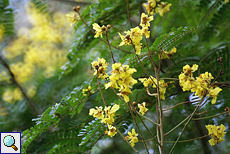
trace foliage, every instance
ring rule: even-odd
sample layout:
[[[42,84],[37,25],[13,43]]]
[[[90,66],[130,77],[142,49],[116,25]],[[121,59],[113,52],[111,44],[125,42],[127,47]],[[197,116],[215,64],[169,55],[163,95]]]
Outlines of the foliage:
[[[168,0],[167,2],[172,4],[169,12],[165,12],[163,17],[158,14],[154,14],[154,18],[149,29],[151,34],[147,41],[142,40],[141,55],[136,55],[131,42],[119,47],[121,40],[118,34],[138,26],[141,20],[141,13],[146,12],[146,8],[142,5],[145,1],[124,0],[112,1],[101,0],[88,6],[74,9],[80,20],[71,27],[75,30],[72,39],[70,35],[71,29],[61,13],[53,13],[49,10],[50,6],[46,1],[32,0],[32,5],[26,10],[30,13],[32,28],[19,30],[17,37],[12,39],[7,46],[8,36],[13,36],[14,31],[13,14],[6,1],[0,3],[1,10],[0,14],[5,16],[0,19],[4,27],[3,48],[3,55],[16,79],[39,110],[43,110],[42,114],[34,116],[27,103],[17,86],[11,80],[7,68],[2,64],[1,69],[1,83],[8,83],[1,88],[2,100],[6,102],[0,104],[0,119],[6,124],[12,122],[13,126],[1,127],[2,130],[22,130],[22,153],[122,153],[147,152],[146,149],[158,153],[159,140],[164,140],[164,149],[164,153],[179,153],[183,151],[189,153],[213,153],[229,153],[229,110],[228,106],[229,100],[230,60],[229,23],[230,3],[224,3],[224,0]],[[221,135],[221,143],[217,146],[209,146],[208,130],[204,126],[209,125],[217,126],[222,124],[226,127],[224,141]],[[191,85],[198,84],[197,77],[206,72],[211,73],[217,83],[205,78],[206,85],[190,87],[186,83],[188,77]],[[108,67],[104,65],[102,71],[96,71],[94,78],[91,63],[99,57],[103,58],[109,63]],[[94,38],[95,33],[92,28],[94,23],[107,26],[102,38]],[[213,90],[217,86],[223,89],[218,95],[216,104],[212,105],[207,96],[217,97],[213,94],[207,95],[212,86]],[[103,118],[89,116],[90,109],[97,107],[103,106]],[[14,105],[15,117],[19,116],[18,122],[10,121],[9,108]],[[120,106],[116,114],[104,108],[116,104]],[[176,53],[164,59],[160,56],[164,53],[169,53],[175,46],[177,49]],[[195,96],[198,88],[208,88],[201,98]],[[100,73],[108,73],[109,78],[105,80],[99,79]],[[187,67],[183,69],[186,64],[192,67],[193,63],[199,65],[197,71]],[[126,64],[132,73],[120,75],[124,72]],[[179,75],[184,73],[187,79],[178,81]],[[119,62],[123,64],[122,69],[114,69]],[[166,89],[164,98],[160,96],[162,88]],[[114,117],[114,122],[110,123],[104,119]],[[32,96],[29,91],[31,84],[34,89]],[[117,133],[111,138],[108,134],[114,131]],[[20,122],[24,123],[29,122],[27,126],[19,126]],[[187,88],[187,91],[182,91],[181,85]],[[158,133],[163,131],[163,139]],[[66,54],[67,48],[71,48],[68,54]],[[19,106],[25,110],[16,110]],[[140,108],[146,111],[140,114]],[[185,73],[190,69],[193,73]],[[160,127],[156,127],[156,123],[160,123]],[[110,57],[112,52],[115,60]],[[94,70],[100,69],[93,65]],[[86,92],[90,85],[91,91]],[[17,73],[21,68],[23,73]],[[158,114],[163,114],[162,120]],[[136,68],[136,72],[130,68]],[[118,76],[118,80],[112,77]],[[111,83],[117,83],[117,87]],[[116,129],[112,131],[112,125]],[[212,134],[217,134],[212,130]],[[138,81],[135,85],[134,80]]]

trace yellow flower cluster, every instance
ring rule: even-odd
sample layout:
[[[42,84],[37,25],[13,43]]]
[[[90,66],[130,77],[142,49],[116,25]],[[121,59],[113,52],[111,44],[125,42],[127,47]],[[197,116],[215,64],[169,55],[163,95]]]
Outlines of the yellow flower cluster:
[[[70,26],[71,26],[77,22],[80,18],[79,15],[78,17],[76,13],[70,13],[72,14],[67,14],[65,15],[69,21],[70,22]]]
[[[195,95],[199,96],[201,98],[207,95],[209,97],[213,97],[212,101],[210,102],[213,104],[215,104],[217,99],[218,94],[222,89],[215,85],[216,84],[211,84],[211,79],[212,81],[213,77],[211,74],[211,73],[206,72],[202,74],[198,75],[200,76],[195,79],[192,73],[196,71],[198,69],[198,65],[194,64],[192,67],[192,69],[189,65],[185,65],[183,68],[183,72],[179,75],[179,81],[181,88],[182,86],[183,91],[187,91],[191,90],[191,92],[195,92]]]
[[[124,98],[125,102],[129,102],[129,94],[131,94],[132,93],[130,89],[133,85],[137,83],[137,80],[133,79],[132,76],[135,71],[136,73],[136,69],[132,68],[129,68],[129,65],[123,65],[120,63],[114,63],[112,66],[113,72],[112,70],[110,77],[109,75],[110,82],[106,83],[105,86],[106,89],[110,87],[112,87],[118,89],[120,93],[117,94],[120,95]]]
[[[62,22],[66,20],[64,14],[60,12],[56,12],[50,16],[47,14],[42,13],[31,3],[26,9],[26,17],[30,23],[30,28],[26,27],[21,27],[17,32],[17,39],[13,40],[10,45],[6,47],[3,54],[6,59],[10,62],[10,68],[14,75],[16,80],[25,89],[28,96],[31,97],[36,94],[36,84],[32,83],[35,82],[42,77],[48,78],[53,76],[57,71],[67,60],[66,58],[67,50],[65,50],[69,45],[70,40],[72,36],[70,35],[72,30],[66,22]],[[6,91],[5,98],[11,101],[9,91]],[[5,72],[1,71],[0,76],[5,75]],[[11,90],[11,96],[14,96],[14,92]]]
[[[139,78],[139,82],[140,81],[143,83],[144,87],[153,86],[151,87],[156,88],[157,81],[156,78],[155,78],[152,76],[151,75],[148,79],[146,78]],[[165,96],[164,95],[166,91],[166,87],[168,86],[167,82],[166,84],[162,78],[159,82],[159,86],[160,98],[161,100],[165,100]],[[157,95],[156,96],[157,98]]]
[[[117,111],[118,111],[120,106],[116,104],[111,108],[111,106],[106,107],[105,106],[104,111],[100,105],[100,107],[96,107],[96,109],[92,108],[90,109],[89,114],[90,115],[98,119],[101,119],[101,122],[107,125],[109,130],[108,132],[107,130],[107,134],[112,137],[117,133],[116,130],[116,129],[112,124],[114,121],[114,116],[116,112]]]
[[[95,72],[94,71],[94,75],[98,75],[98,78],[104,79],[109,76],[108,75],[108,74],[104,72],[108,69],[107,68],[108,64],[105,59],[101,58],[98,58],[97,62],[96,60],[91,63],[92,64],[92,68],[93,68]]]
[[[160,0],[148,0],[147,6],[146,4],[143,4],[144,8],[145,7],[148,14],[152,14],[153,16],[154,12],[154,9],[157,14],[158,12],[160,16],[163,16],[165,12],[166,13],[170,11],[170,6],[173,4],[165,2],[160,2]]]
[[[135,47],[136,53],[138,56],[141,52],[142,44],[141,42],[142,38],[142,33],[143,33],[141,29],[137,26],[138,27],[132,28],[130,30],[123,32],[127,35],[124,36],[119,33],[118,33],[120,36],[122,40],[122,41],[119,45],[119,46],[128,45],[134,45]]]
[[[122,35],[119,33],[118,33],[122,40],[122,42],[118,45],[120,46],[127,45],[131,45],[135,46],[136,53],[138,56],[141,52],[142,45],[141,41],[142,39],[142,35],[143,35],[147,38],[149,38],[150,34],[150,30],[149,32],[148,30],[150,26],[150,21],[154,20],[153,19],[153,16],[147,17],[149,16],[144,13],[142,13],[141,18],[140,26],[143,28],[141,30],[138,26],[129,30],[124,32],[127,35]]]
[[[128,136],[125,137],[126,140],[130,140],[130,143],[133,147],[137,141],[138,143],[138,138],[137,137],[138,135],[135,131],[135,129],[132,129],[132,133],[130,132],[128,132]]]
[[[160,59],[161,56],[161,59],[169,59],[173,56],[172,55],[176,53],[177,49],[178,48],[173,47],[175,48],[172,48],[169,52],[165,51],[164,50],[160,56],[160,54],[158,55]]]
[[[3,94],[2,99],[6,102],[10,103],[14,103],[16,101],[21,100],[22,96],[21,90],[18,88],[13,89],[15,90],[7,89]]]
[[[143,115],[149,110],[145,107],[146,105],[146,103],[144,101],[142,104],[138,104],[139,112]]]
[[[82,90],[83,96],[88,96],[94,93],[94,92],[91,87],[90,84],[87,88],[83,89]]]
[[[107,32],[107,29],[104,25],[101,27],[96,23],[93,24],[93,29],[95,30],[95,34],[94,38],[98,38],[100,36],[102,39],[102,35],[105,34],[106,30]]]
[[[209,135],[213,138],[209,140],[210,145],[212,146],[222,142],[226,140],[223,139],[225,134],[227,133],[225,132],[224,132],[226,128],[222,123],[220,126],[210,125],[205,125],[205,126],[208,130]]]

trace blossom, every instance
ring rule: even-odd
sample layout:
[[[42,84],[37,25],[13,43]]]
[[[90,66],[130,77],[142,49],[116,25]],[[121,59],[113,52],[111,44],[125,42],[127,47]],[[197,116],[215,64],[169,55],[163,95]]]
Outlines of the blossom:
[[[222,123],[220,126],[210,125],[205,125],[205,127],[206,127],[208,131],[208,135],[212,136],[211,137],[211,139],[209,141],[210,145],[212,146],[222,142],[223,141],[225,140],[223,139],[225,134],[227,133],[225,132],[224,132],[226,128]]]
[[[94,92],[92,89],[90,85],[85,89],[82,89],[83,96],[85,96],[93,94]]]
[[[138,27],[132,28],[130,30],[123,32],[127,35],[122,35],[119,33],[118,33],[122,40],[122,41],[119,45],[119,46],[128,45],[134,45],[136,52],[137,56],[138,55],[141,53],[142,43],[141,44],[142,37],[142,33],[143,33],[141,29],[137,26]]]
[[[153,16],[147,17],[149,16],[144,13],[142,13],[141,16],[141,20],[140,25],[142,28],[145,27],[150,27],[150,21],[154,20],[153,19]]]
[[[157,13],[159,13],[160,16],[163,16],[165,12],[166,14],[169,10],[170,12],[170,6],[173,4],[169,3],[167,5],[167,2],[160,2],[160,5],[159,3],[155,9],[156,14]]]
[[[168,86],[167,82],[166,84],[162,78],[159,82],[159,88],[160,98],[161,100],[165,100],[165,96],[164,96],[166,91],[166,87]],[[155,86],[157,85],[153,84],[153,88],[157,87]],[[155,97],[156,97],[156,96],[155,95]]]
[[[96,107],[96,110],[93,108],[90,109],[89,114],[89,115],[93,115],[93,117],[95,117],[99,119],[103,119],[104,117],[104,113],[103,115],[104,111],[102,109],[101,105],[100,107]]]
[[[109,130],[108,132],[107,130],[107,134],[111,137],[112,137],[117,134],[116,129],[116,127],[109,125],[107,125]]]
[[[195,82],[195,78],[194,78],[192,73],[196,71],[198,69],[198,65],[194,64],[191,68],[189,65],[185,65],[183,68],[183,72],[179,75],[179,83],[183,90],[183,91],[187,91],[195,87],[196,87]]]
[[[215,85],[215,83],[211,83],[211,80],[214,79],[211,73],[207,72],[200,74],[196,79],[194,78],[192,73],[198,69],[198,65],[194,64],[192,68],[188,65],[186,65],[183,67],[183,71],[179,76],[179,81],[181,88],[182,86],[183,91],[187,91],[191,90],[191,92],[194,92],[196,96],[198,96],[201,98],[207,95],[209,97],[213,97],[211,103],[214,104],[216,103],[217,97],[219,93],[222,89]]]
[[[114,63],[112,66],[113,72],[112,70],[110,77],[109,75],[110,82],[106,83],[105,85],[105,89],[109,88],[110,87],[117,89],[119,89],[119,91],[118,95],[120,95],[124,98],[125,102],[128,102],[129,100],[129,94],[131,94],[132,93],[130,89],[133,85],[137,83],[137,80],[133,79],[132,76],[137,70],[133,68],[129,68],[129,65],[123,65],[120,63]]]
[[[149,110],[145,107],[146,105],[146,103],[144,101],[142,104],[138,104],[139,112],[143,115]]]
[[[222,92],[222,89],[218,87],[213,88],[212,86],[209,90],[209,91],[207,95],[207,96],[212,97],[213,97],[212,101],[210,102],[213,104],[215,104],[217,99],[218,94],[221,90]]]
[[[143,27],[142,30],[142,34],[147,38],[151,37],[150,36],[150,31],[148,30],[149,28],[147,27]]]
[[[164,50],[160,56],[160,54],[158,55],[160,59],[161,56],[161,59],[169,59],[173,56],[172,55],[176,53],[177,49],[178,48],[173,47],[175,48],[172,48],[169,52],[165,51]]]
[[[147,79],[148,78],[139,78],[138,80],[142,82],[145,88],[146,87],[153,85],[151,84],[156,84],[157,82],[157,81],[154,77],[150,75],[151,76]]]
[[[229,3],[229,0],[225,0],[224,3],[225,4]]]
[[[138,143],[138,138],[137,137],[138,135],[135,131],[135,129],[132,129],[132,133],[130,132],[128,132],[128,136],[125,137],[126,140],[130,140],[130,143],[133,147],[137,141]]]
[[[114,116],[117,110],[118,111],[120,107],[120,106],[116,104],[111,108],[111,106],[105,107],[104,111],[105,113],[105,117],[100,121],[103,123],[111,125],[114,121]]]
[[[146,4],[143,4],[144,8],[145,7],[148,14],[152,14],[153,16],[154,12],[154,8],[156,7],[156,2],[160,1],[158,0],[148,0],[147,6]]]
[[[97,58],[99,59],[96,61],[94,61],[90,64],[92,64],[92,68],[94,68],[94,75],[98,75],[98,78],[100,78],[104,79],[109,76],[108,75],[108,74],[104,72],[108,69],[107,68],[108,64],[105,59],[101,58]]]
[[[138,80],[142,82],[144,86],[144,87],[153,86],[151,87],[156,88],[157,81],[156,78],[155,78],[152,76],[151,75],[148,79],[146,78],[139,78]],[[160,99],[163,100],[165,99],[165,96],[164,95],[166,91],[166,87],[168,86],[167,83],[166,84],[162,78],[159,82],[159,87]],[[154,96],[157,97],[157,96],[158,95]]]
[[[106,31],[107,30],[105,26],[104,25],[101,27],[96,23],[93,24],[93,29],[94,29],[96,34],[95,34],[94,38],[96,38],[100,36],[102,39],[102,33],[103,35]]]
[[[78,16],[74,13],[70,14],[67,14],[65,15],[69,21],[70,22],[70,26],[71,26],[76,23],[79,19],[79,16]]]

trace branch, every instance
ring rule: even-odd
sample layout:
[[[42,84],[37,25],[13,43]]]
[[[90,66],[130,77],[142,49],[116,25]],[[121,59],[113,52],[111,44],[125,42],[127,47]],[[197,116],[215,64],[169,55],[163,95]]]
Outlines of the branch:
[[[21,85],[17,82],[13,73],[10,69],[9,65],[7,63],[1,54],[0,55],[0,60],[3,65],[8,71],[10,75],[12,78],[13,82],[21,91],[28,104],[30,108],[33,112],[34,115],[36,116],[41,114],[37,109],[35,105],[32,101],[27,95]]]

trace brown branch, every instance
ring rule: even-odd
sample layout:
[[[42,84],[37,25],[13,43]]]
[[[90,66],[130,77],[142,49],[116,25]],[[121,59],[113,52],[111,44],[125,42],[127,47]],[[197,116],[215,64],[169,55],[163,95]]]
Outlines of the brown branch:
[[[8,71],[10,75],[12,78],[14,84],[19,88],[27,102],[31,110],[32,111],[33,111],[32,113],[36,116],[41,114],[37,109],[35,105],[32,101],[27,95],[23,88],[22,87],[17,81],[15,78],[15,77],[12,71],[11,71],[9,66],[1,54],[0,56],[0,60],[3,65]]]

